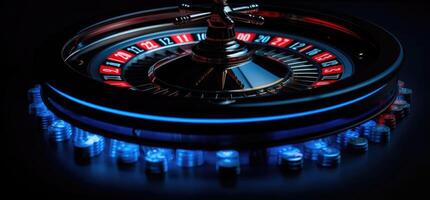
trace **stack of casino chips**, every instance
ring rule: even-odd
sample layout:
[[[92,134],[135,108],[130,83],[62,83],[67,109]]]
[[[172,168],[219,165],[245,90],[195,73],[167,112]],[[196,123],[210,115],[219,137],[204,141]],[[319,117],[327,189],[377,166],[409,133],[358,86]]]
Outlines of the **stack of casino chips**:
[[[386,112],[388,113],[381,114],[378,118],[379,124],[384,124],[388,126],[389,128],[393,130],[394,129],[397,127],[397,122],[396,118],[394,114],[390,112]]]
[[[404,86],[400,86],[399,89],[399,96],[400,96],[410,104],[412,100],[412,95],[413,91],[411,89],[403,87]]]
[[[41,95],[41,89],[40,85],[36,85],[36,86],[28,90],[27,95],[29,103],[30,103],[29,108],[29,114],[33,116],[38,116],[42,113],[48,110],[48,109],[44,103],[43,102]]]
[[[304,150],[304,155],[305,159],[313,160],[317,160],[318,159],[318,155],[321,149],[322,149],[328,146],[327,142],[322,139],[316,139],[318,140],[313,140],[306,142],[303,144]]]
[[[404,82],[400,81],[399,80],[398,86],[399,84],[399,94],[396,101],[392,104],[401,108],[399,109],[398,108],[394,109],[398,112],[398,110],[404,110],[403,111],[404,115],[405,115],[409,114],[411,107],[412,95],[413,91],[411,89],[407,88],[405,88],[405,86]],[[405,117],[401,115],[400,115],[399,117]]]
[[[31,88],[27,91],[27,95],[28,101],[30,105],[29,113],[32,114],[37,114],[33,111],[37,111],[34,109],[36,106],[37,105],[44,105],[42,104],[43,102],[41,96],[41,90],[40,85],[37,85],[32,88]]]
[[[41,93],[41,86],[39,85],[35,85],[34,87],[29,89],[27,92],[27,97],[29,101],[29,102],[34,103],[38,103],[42,102]]]
[[[239,152],[234,150],[221,150],[216,153],[216,159],[217,157],[216,165],[216,169],[219,174],[222,175],[226,176],[230,175],[236,175],[240,173],[240,165]]]
[[[54,120],[49,126],[47,130],[49,137],[50,140],[54,142],[60,142],[68,140],[71,136],[72,134],[72,130],[71,125],[66,122],[62,120]]]
[[[177,149],[176,152],[176,164],[181,167],[193,167],[202,165],[204,161],[203,152],[204,151],[193,150]]]
[[[402,108],[396,105],[391,105],[390,109],[393,114],[395,115],[396,121],[399,121],[405,117],[404,112]]]
[[[84,130],[78,128],[74,128],[74,137],[73,141],[75,154],[78,158],[89,158],[94,157],[99,155],[103,152],[104,148],[104,137],[94,134],[88,132]]]
[[[41,85],[37,85],[32,88],[29,89],[27,93],[28,100],[30,104],[29,107],[29,114],[36,117],[36,119],[39,125],[40,130],[44,133],[47,133],[48,131],[49,126],[56,120],[56,116],[49,110],[43,102],[41,94]]]
[[[320,166],[325,167],[335,167],[339,165],[341,160],[341,154],[339,149],[332,147],[328,147],[321,149],[318,154],[317,161]]]
[[[392,111],[395,116],[396,116],[396,120],[398,118],[400,120],[402,119],[410,113],[410,104],[405,100],[401,99],[397,99],[393,104],[392,107]],[[399,108],[395,110],[397,111],[396,113],[393,109],[393,107],[396,107]]]
[[[367,138],[368,137],[373,133],[375,128],[377,124],[374,120],[370,120],[360,125],[358,128],[361,135],[362,136]]]
[[[55,115],[49,110],[47,109],[43,109],[45,110],[40,111],[37,117],[37,119],[40,129],[43,133],[47,133],[48,131],[49,126],[57,119]]]
[[[394,105],[391,105],[390,109],[391,111],[394,115],[396,119],[396,121],[401,121],[405,116],[406,118],[406,114],[405,111],[402,106],[397,105],[393,104]]]
[[[118,148],[120,147],[121,141],[114,139],[110,139],[110,141],[108,151],[108,155],[113,158],[116,158],[118,155]]]
[[[347,148],[349,140],[354,139],[352,138],[357,138],[361,135],[360,134],[359,132],[355,130],[350,129],[337,135],[336,141],[340,148],[345,149]]]
[[[383,124],[380,124],[376,126],[374,130],[369,136],[368,138],[371,142],[376,143],[385,143],[389,142],[390,138],[390,136],[391,132],[389,127]]]
[[[169,161],[173,160],[175,156],[175,152],[174,149],[163,148],[159,148],[165,153],[167,160],[168,158],[168,162]]]
[[[41,113],[47,110],[47,107],[42,103],[31,103],[29,106],[29,114],[33,116],[37,116],[36,117]]]
[[[162,150],[157,148],[152,148],[150,149],[143,154],[145,154],[144,159],[145,172],[151,174],[162,174],[168,171],[168,159],[166,156],[165,151]]]
[[[356,137],[358,138],[353,138],[348,141],[348,145],[347,148],[349,152],[356,153],[364,153],[368,151],[368,140],[366,138],[362,137]]]
[[[117,154],[118,162],[126,164],[131,164],[135,163],[139,160],[140,152],[139,145],[135,144],[128,143],[124,142],[122,142],[118,145],[117,150]]]
[[[277,158],[278,164],[281,168],[282,169],[290,171],[295,171],[300,170],[303,168],[304,162],[304,157],[299,148],[289,145],[282,147],[278,150],[278,153]]]

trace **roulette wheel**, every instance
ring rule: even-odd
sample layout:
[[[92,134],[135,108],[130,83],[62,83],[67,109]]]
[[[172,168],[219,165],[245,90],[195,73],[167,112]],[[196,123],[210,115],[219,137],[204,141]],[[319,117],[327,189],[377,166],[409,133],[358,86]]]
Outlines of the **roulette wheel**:
[[[346,20],[305,10],[285,8],[280,9],[261,7],[257,4],[231,6],[224,0],[214,0],[213,6],[193,6],[189,4],[134,13],[107,20],[84,29],[66,43],[61,50],[61,58],[51,61],[60,61],[59,65],[48,63],[51,77],[47,77],[42,86],[31,89],[28,94],[33,101],[29,111],[36,114],[52,140],[61,142],[70,138],[73,131],[76,151],[83,151],[84,157],[94,157],[104,150],[104,137],[113,138],[110,145],[114,154],[125,154],[118,157],[134,164],[139,160],[140,144],[144,149],[149,172],[166,173],[170,155],[176,149],[176,161],[179,166],[200,166],[204,160],[202,150],[218,150],[230,161],[230,155],[235,159],[234,167],[239,167],[238,150],[294,144],[305,142],[302,151],[290,146],[277,154],[280,163],[284,162],[282,151],[285,151],[287,169],[291,151],[295,165],[296,155],[301,169],[303,158],[318,160],[319,152],[331,143],[367,149],[367,140],[378,141],[389,137],[390,129],[385,121],[395,124],[408,113],[411,93],[407,88],[399,87],[397,76],[403,54],[400,43],[389,33],[373,25],[353,19]],[[363,138],[364,142],[357,145],[348,145],[352,138]],[[257,150],[257,159],[264,159],[266,153]],[[340,133],[333,142],[328,138],[335,133]],[[67,124],[72,123],[78,131],[74,131]],[[55,115],[66,121],[57,121]],[[379,116],[378,121],[370,120]],[[103,134],[97,136],[90,133]]]
[[[152,177],[173,182],[196,180],[202,177],[221,181],[226,188],[243,177],[276,173],[287,175],[313,173],[320,170],[335,170],[367,154],[369,150],[388,143],[397,126],[410,113],[412,91],[398,77],[404,54],[401,44],[394,35],[374,24],[349,16],[291,6],[278,7],[262,4],[236,4],[222,0],[214,0],[211,4],[193,5],[187,4],[140,11],[108,19],[83,29],[65,40],[44,43],[43,51],[49,55],[59,55],[37,64],[46,70],[40,83],[28,91],[30,114],[43,136],[46,144],[58,153],[58,162],[78,164],[73,173],[82,174],[79,168],[97,167],[103,176],[133,168],[130,173],[145,177],[150,182]]]

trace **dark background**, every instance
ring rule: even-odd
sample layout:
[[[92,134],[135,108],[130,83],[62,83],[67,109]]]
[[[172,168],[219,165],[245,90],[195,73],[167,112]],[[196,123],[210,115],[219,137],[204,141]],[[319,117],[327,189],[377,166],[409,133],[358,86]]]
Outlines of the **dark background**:
[[[430,164],[429,146],[430,132],[426,125],[430,122],[427,114],[430,91],[428,81],[429,66],[427,63],[429,59],[430,15],[430,4],[417,1],[358,1],[350,0],[328,1],[287,1],[293,4],[303,4],[349,14],[371,21],[384,27],[398,37],[404,47],[405,59],[400,76],[414,92],[412,114],[397,131],[402,133],[394,144],[384,151],[384,156],[378,158],[378,162],[369,162],[359,170],[350,173],[347,178],[337,175],[326,185],[319,180],[311,187],[304,185],[294,191],[288,191],[288,186],[283,185],[278,188],[265,188],[262,182],[260,187],[242,187],[236,190],[218,190],[214,188],[198,188],[200,194],[187,193],[182,196],[180,191],[151,192],[147,187],[139,191],[126,191],[95,184],[76,178],[70,178],[51,165],[45,149],[29,126],[26,116],[26,90],[39,79],[35,75],[39,66],[34,65],[35,56],[45,53],[39,50],[46,40],[55,35],[67,33],[66,31],[85,27],[105,18],[139,10],[168,5],[175,5],[183,1],[149,0],[85,0],[63,1],[24,1],[1,1],[1,37],[3,45],[0,69],[3,74],[2,109],[2,134],[7,137],[2,139],[3,155],[6,181],[2,187],[16,196],[31,195],[46,197],[97,196],[119,197],[142,196],[150,199],[167,197],[180,199],[193,197],[204,200],[208,197],[225,198],[235,198],[244,197],[262,199],[267,196],[282,198],[355,198],[359,199],[381,197],[386,198],[406,195],[410,198],[422,195],[427,196]],[[272,2],[285,3],[286,1],[260,1],[260,3],[268,3]]]

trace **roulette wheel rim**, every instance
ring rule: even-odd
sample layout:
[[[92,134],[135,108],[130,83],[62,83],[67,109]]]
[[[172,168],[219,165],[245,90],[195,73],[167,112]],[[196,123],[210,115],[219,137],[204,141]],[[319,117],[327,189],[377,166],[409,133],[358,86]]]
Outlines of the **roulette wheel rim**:
[[[289,98],[281,97],[273,101],[273,96],[262,97],[240,104],[220,105],[219,103],[205,102],[201,105],[201,100],[175,99],[175,105],[170,105],[171,98],[160,98],[151,96],[152,105],[146,105],[138,109],[135,105],[141,105],[141,100],[149,97],[138,93],[127,91],[90,80],[75,73],[71,73],[69,69],[55,65],[55,73],[59,78],[51,78],[43,87],[44,99],[48,106],[58,115],[84,127],[113,136],[141,143],[160,143],[176,146],[191,148],[247,147],[251,146],[270,145],[287,142],[294,142],[330,134],[346,129],[374,117],[385,110],[394,100],[397,93],[397,84],[396,75],[403,57],[403,52],[400,44],[394,36],[375,25],[349,17],[343,21],[350,23],[357,23],[363,31],[374,35],[386,48],[378,61],[383,70],[370,78],[364,80],[343,80],[338,83],[307,91],[306,95],[302,94],[288,94]],[[63,59],[70,50],[69,46],[75,46],[78,38],[107,24],[141,15],[151,15],[177,9],[175,6],[165,8],[145,11],[114,18],[86,28],[64,46],[63,53]],[[307,128],[313,131],[303,130],[303,125],[322,117],[316,115],[321,113],[334,119],[334,115],[339,114],[340,110],[347,111],[363,107],[367,108],[366,104],[368,99],[373,99],[372,104],[379,106],[373,109],[369,109],[364,114],[358,110],[350,112],[350,120],[340,123],[332,120],[325,123],[315,123]],[[317,23],[328,23],[314,18],[307,18],[308,24]],[[285,130],[287,126],[284,120],[292,120],[290,129]],[[341,124],[321,130],[314,130],[322,127],[326,127],[337,123]],[[286,8],[262,8],[270,11],[281,10]],[[103,99],[107,101],[101,104],[94,99]],[[65,77],[74,82],[70,83],[63,82]],[[97,95],[92,97],[87,96],[97,90]],[[127,100],[119,100],[113,96],[120,96]],[[293,127],[299,131],[294,135]],[[332,16],[327,19],[340,19]],[[108,120],[116,123],[107,124]],[[301,106],[293,106],[299,102]],[[86,88],[85,84],[92,84]],[[108,99],[115,99],[111,103]],[[206,113],[201,113],[202,108]],[[321,16],[331,16],[325,14]]]

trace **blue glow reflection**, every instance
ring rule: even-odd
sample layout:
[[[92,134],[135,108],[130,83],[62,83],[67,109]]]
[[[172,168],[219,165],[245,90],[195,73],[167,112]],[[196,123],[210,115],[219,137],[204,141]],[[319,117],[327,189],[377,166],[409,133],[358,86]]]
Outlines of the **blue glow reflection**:
[[[111,108],[95,104],[76,98],[65,93],[59,90],[48,84],[51,89],[60,95],[74,102],[87,107],[101,111],[123,116],[147,120],[167,122],[184,123],[207,124],[228,124],[247,123],[260,122],[280,120],[293,118],[307,116],[323,112],[331,111],[354,103],[362,100],[376,93],[382,89],[385,85],[365,95],[359,97],[355,99],[351,100],[331,106],[314,110],[307,111],[288,114],[269,116],[258,117],[242,118],[187,118],[166,116],[162,116],[146,114],[138,113]]]

